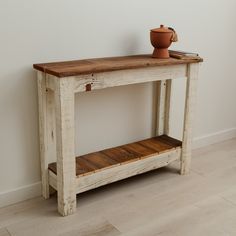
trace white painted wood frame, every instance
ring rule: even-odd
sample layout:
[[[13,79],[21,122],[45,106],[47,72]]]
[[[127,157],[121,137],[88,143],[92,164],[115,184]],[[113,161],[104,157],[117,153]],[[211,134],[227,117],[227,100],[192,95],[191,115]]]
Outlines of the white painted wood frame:
[[[160,80],[162,81],[157,81],[156,86],[157,84],[157,115],[156,122],[157,120],[156,129],[156,135],[159,136],[164,134],[164,128],[166,119],[165,118],[166,99],[166,80]]]
[[[142,83],[150,82],[155,81],[168,80],[182,78],[187,76],[186,64],[179,64],[181,65],[162,66],[145,68],[133,69],[121,70],[117,71],[105,72],[75,76],[65,77],[68,79],[74,80],[74,92],[77,93],[86,91],[86,85],[91,83],[91,90],[103,89],[106,88],[126,85]],[[46,84],[49,89],[55,90],[55,84],[57,79],[60,79],[55,76],[48,74],[46,78]]]
[[[192,134],[193,128],[193,122],[195,107],[196,99],[197,87],[198,73],[199,65],[200,64],[197,63],[193,64],[189,64],[187,67],[187,77],[186,88],[185,109],[184,119],[183,134],[182,145],[181,166],[181,175],[188,174],[190,170],[191,161],[192,143],[193,136]]]
[[[64,216],[72,214],[76,211],[76,191],[75,187],[76,171],[75,161],[74,126],[74,93],[73,88],[74,84],[74,80],[69,78],[62,78],[57,80],[56,79],[55,90],[56,119],[56,133],[57,155],[57,179],[58,211]]]
[[[39,115],[39,126],[40,156],[41,168],[42,190],[42,194],[45,199],[49,198],[50,192],[49,193],[48,174],[48,164],[56,160],[56,153],[55,124],[55,115],[54,111],[55,107],[54,101],[54,92],[46,87],[46,77],[45,73],[41,72],[37,72],[38,82],[38,93]]]
[[[169,135],[170,123],[170,117],[171,101],[171,94],[172,84],[172,80],[170,79],[168,80],[166,80],[166,89],[165,106],[165,111],[164,128],[164,134]]]
[[[185,174],[189,172],[191,159],[191,148],[193,115],[196,92],[196,84],[198,73],[198,63],[189,64],[173,65],[124,70],[60,78],[38,71],[39,116],[40,132],[40,149],[42,184],[42,193],[45,198],[49,198],[49,183],[58,193],[58,211],[64,216],[74,213],[76,209],[76,194],[135,175],[167,165],[173,161],[181,159],[181,174]],[[168,152],[144,159],[106,169],[92,174],[76,177],[74,137],[74,95],[78,92],[85,92],[87,84],[91,85],[91,90],[125,85],[156,81],[158,81],[159,87],[159,106],[157,114],[157,135],[169,134],[169,121],[171,89],[171,80],[186,77],[187,77],[186,99],[183,138],[183,147]],[[48,173],[48,165],[51,159],[57,159],[57,175],[50,171]]]

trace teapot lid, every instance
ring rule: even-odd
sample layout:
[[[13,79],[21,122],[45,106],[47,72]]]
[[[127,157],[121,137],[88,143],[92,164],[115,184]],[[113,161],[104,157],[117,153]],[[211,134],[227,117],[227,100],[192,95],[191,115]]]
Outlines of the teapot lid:
[[[170,28],[163,26],[165,25],[160,25],[160,28],[151,29],[152,32],[167,33],[173,33],[173,30],[169,29]]]

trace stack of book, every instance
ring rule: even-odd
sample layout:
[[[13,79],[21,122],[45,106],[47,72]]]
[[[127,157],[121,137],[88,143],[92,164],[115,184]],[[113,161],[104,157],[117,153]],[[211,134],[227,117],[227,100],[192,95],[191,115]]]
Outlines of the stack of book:
[[[179,59],[199,59],[199,55],[196,53],[187,52],[181,51],[169,50],[170,57],[176,58]]]

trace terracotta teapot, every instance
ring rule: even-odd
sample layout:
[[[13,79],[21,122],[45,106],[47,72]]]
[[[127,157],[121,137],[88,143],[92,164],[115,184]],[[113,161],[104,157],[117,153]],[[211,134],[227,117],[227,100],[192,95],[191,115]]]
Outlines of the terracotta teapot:
[[[152,57],[157,58],[166,59],[164,58],[169,58],[169,54],[168,49],[172,42],[177,42],[178,40],[177,34],[176,33],[174,29],[169,27],[165,27],[164,25],[160,25],[160,28],[152,29],[150,33],[150,37],[152,46],[154,47],[154,51],[153,52]]]

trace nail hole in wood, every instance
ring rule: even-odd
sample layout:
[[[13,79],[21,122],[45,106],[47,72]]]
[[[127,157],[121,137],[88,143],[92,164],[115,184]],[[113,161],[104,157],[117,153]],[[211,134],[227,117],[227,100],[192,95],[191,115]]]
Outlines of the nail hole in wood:
[[[86,92],[89,91],[91,91],[91,84],[86,84]]]

